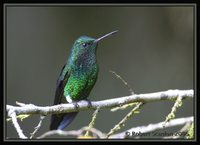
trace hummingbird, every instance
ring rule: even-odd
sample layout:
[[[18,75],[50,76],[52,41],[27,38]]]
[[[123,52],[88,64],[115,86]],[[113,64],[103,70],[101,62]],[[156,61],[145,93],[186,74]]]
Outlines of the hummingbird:
[[[70,103],[77,102],[81,100],[86,100],[95,84],[97,80],[99,69],[98,67],[96,54],[98,43],[101,40],[111,35],[115,34],[118,31],[116,30],[96,39],[86,36],[82,36],[77,39],[74,43],[71,49],[71,52],[68,59],[66,63],[63,67],[58,79],[57,78],[56,87],[56,91],[54,101],[54,105],[65,103]],[[51,117],[50,130],[62,130],[66,127],[71,123],[78,113],[79,112],[72,112],[68,113],[58,114],[53,114]]]

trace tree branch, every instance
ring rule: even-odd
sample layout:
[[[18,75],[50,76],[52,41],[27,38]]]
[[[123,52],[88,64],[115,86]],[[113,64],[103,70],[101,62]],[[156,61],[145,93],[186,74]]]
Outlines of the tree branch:
[[[26,114],[42,114],[40,115],[56,114],[63,113],[80,111],[84,110],[88,110],[100,108],[110,108],[129,103],[136,102],[145,102],[143,103],[149,102],[165,100],[173,100],[177,99],[178,96],[180,96],[184,99],[189,98],[193,98],[193,90],[167,90],[169,91],[155,92],[157,93],[140,94],[136,94],[128,96],[117,98],[99,101],[92,101],[90,104],[89,102],[84,100],[82,101],[77,102],[77,103],[79,107],[78,108],[72,103],[66,104],[62,104],[51,106],[44,106],[46,107],[37,106],[32,104],[28,104],[21,106],[16,106],[6,105],[6,109],[8,113],[11,109],[12,110],[17,114],[15,115]]]
[[[18,134],[19,138],[23,139],[27,139],[27,138],[23,133],[23,132],[20,127],[17,121],[16,114],[13,110],[9,110],[8,115],[10,117],[11,117],[12,122]]]
[[[129,129],[129,130],[113,135],[110,136],[109,139],[117,138],[120,139],[128,137],[135,138],[133,137],[139,138],[143,134],[151,132],[162,129],[170,127],[174,127],[175,126],[187,124],[193,122],[194,117],[185,117],[187,118],[183,118],[173,119],[171,120],[165,124],[165,127],[163,127],[163,125],[165,122],[165,121],[153,124],[150,124],[146,126],[141,126]],[[139,134],[136,134],[137,133]]]
[[[89,131],[93,133],[93,137],[92,137],[89,139],[94,138],[92,139],[98,138],[103,139],[107,139],[107,138],[106,134],[102,133],[100,130],[93,128],[88,128],[87,126],[85,127],[80,128],[82,129],[76,130],[67,131],[57,130],[49,131],[45,133],[38,137],[37,138],[37,139],[52,138],[50,137],[54,135],[67,136],[74,136],[77,138],[84,139],[83,137],[85,132],[85,131]],[[158,130],[163,129],[163,125],[162,125],[164,122],[165,121],[153,124],[150,124],[146,126],[141,126],[133,128],[123,132],[117,134],[111,135],[108,139],[123,139],[129,137],[134,137],[138,138],[141,136],[137,135],[130,134],[132,133],[138,133],[140,132],[142,134],[155,131]],[[173,119],[168,122],[165,127],[166,128],[182,125],[187,124],[189,124],[193,122],[193,117],[187,117],[185,118],[181,118]],[[182,135],[183,138],[183,134],[178,134],[181,135]],[[84,138],[86,139],[88,138]]]
[[[94,134],[92,135],[97,137],[94,138],[103,138],[105,139],[106,137],[107,136],[100,131],[94,128],[90,128],[87,126],[85,126],[78,130],[65,131],[61,130],[53,130],[46,132],[40,136],[36,138],[38,139],[51,138],[52,135],[68,136],[75,136],[80,139],[87,139],[84,135],[84,133],[88,131]],[[92,138],[91,136],[90,139]]]

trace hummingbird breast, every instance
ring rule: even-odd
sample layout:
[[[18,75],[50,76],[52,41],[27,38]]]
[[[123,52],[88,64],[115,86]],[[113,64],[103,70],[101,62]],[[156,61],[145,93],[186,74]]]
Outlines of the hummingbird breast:
[[[76,61],[75,60],[73,65],[71,65],[71,71],[69,79],[66,85],[65,84],[64,94],[65,96],[70,95],[71,99],[74,100],[79,100],[86,99],[89,95],[96,82],[98,74],[98,66],[96,62],[96,58],[95,55],[84,54],[84,55],[79,56],[77,60]]]

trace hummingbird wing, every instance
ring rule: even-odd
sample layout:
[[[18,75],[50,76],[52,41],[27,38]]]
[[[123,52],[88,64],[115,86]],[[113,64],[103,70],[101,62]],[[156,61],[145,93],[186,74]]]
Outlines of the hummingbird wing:
[[[61,100],[62,102],[62,97],[66,97],[62,94],[64,94],[64,88],[67,83],[68,80],[70,76],[70,70],[68,66],[66,65],[68,64],[64,65],[61,72],[59,77],[57,81],[56,88],[56,92],[54,101],[54,105],[56,105],[62,103]],[[71,112],[73,113],[59,114],[53,114],[51,118],[50,130],[63,129],[68,125],[70,124],[77,114],[79,112]]]
[[[67,82],[69,77],[70,77],[70,73],[69,68],[67,64],[65,64],[62,69],[56,84],[56,92],[54,101],[54,105],[59,104],[60,104],[63,96],[64,90],[64,88]]]

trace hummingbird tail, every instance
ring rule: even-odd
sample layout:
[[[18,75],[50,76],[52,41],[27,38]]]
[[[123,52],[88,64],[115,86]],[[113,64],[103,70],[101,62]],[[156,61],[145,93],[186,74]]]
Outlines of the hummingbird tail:
[[[56,129],[62,130],[66,127],[71,123],[78,113],[79,112],[70,112],[72,113],[68,113],[63,115],[52,115],[51,121],[50,130],[58,130]]]

